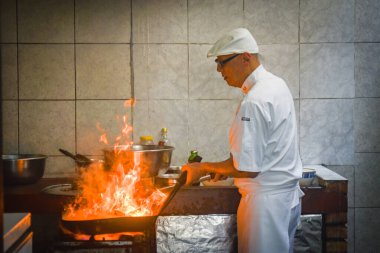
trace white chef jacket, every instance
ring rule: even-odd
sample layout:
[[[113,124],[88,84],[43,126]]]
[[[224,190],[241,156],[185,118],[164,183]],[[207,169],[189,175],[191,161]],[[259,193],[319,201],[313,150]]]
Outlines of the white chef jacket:
[[[298,150],[296,117],[292,96],[285,82],[280,78],[268,72],[261,64],[248,77],[242,86],[242,90],[245,94],[235,115],[230,131],[230,150],[235,168],[240,171],[259,172],[258,176],[254,178],[235,178],[235,184],[239,189],[242,196],[238,212],[238,228],[239,252],[287,252],[283,249],[289,246],[288,226],[290,221],[297,222],[294,217],[299,217],[299,199],[303,194],[299,187],[298,182],[302,175],[302,165]],[[281,233],[282,229],[287,233]]]

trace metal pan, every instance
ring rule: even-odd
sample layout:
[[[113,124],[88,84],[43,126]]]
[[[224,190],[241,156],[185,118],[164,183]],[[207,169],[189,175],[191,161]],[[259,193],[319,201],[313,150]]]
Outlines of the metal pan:
[[[155,225],[156,219],[165,208],[170,202],[174,196],[185,182],[186,182],[187,172],[183,172],[175,185],[159,211],[157,215],[153,216],[131,217],[131,216],[112,218],[101,219],[87,220],[69,220],[61,219],[61,225],[70,232],[90,235],[103,234],[117,233],[124,232],[128,232],[145,231]]]

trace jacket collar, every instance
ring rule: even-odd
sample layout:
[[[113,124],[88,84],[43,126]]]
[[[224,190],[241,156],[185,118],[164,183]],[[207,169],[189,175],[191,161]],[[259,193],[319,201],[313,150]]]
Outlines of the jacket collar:
[[[258,80],[259,80],[262,74],[262,73],[266,72],[265,68],[260,64],[246,79],[243,84],[241,88],[242,92],[245,94],[247,94]]]

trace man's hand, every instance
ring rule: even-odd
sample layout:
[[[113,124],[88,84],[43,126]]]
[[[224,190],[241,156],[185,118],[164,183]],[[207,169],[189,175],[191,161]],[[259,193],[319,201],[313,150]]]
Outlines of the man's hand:
[[[202,163],[189,163],[182,166],[182,171],[187,171],[186,187],[187,186],[191,186],[193,182],[194,182],[198,181],[201,177],[207,175],[207,171],[206,170],[202,165]]]
[[[225,180],[229,177],[218,173],[216,175],[215,173],[215,177],[211,180],[214,182],[216,182],[221,180]]]

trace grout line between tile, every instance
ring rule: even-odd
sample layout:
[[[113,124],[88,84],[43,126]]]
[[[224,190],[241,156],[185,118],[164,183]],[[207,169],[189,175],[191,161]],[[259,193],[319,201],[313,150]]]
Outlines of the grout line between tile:
[[[131,99],[135,101],[135,94],[134,75],[134,60],[133,47],[134,47],[133,40],[133,2],[134,1],[130,0],[130,81],[131,95]],[[131,121],[130,123],[133,128],[134,126],[134,106],[131,106],[131,114],[130,119],[131,117]],[[132,133],[132,141],[135,139],[134,132],[133,130]]]
[[[17,64],[17,153],[20,154],[20,85],[19,62],[19,32],[18,14],[18,0],[16,0],[16,45],[17,50],[16,54]]]
[[[77,84],[77,73],[76,54],[76,0],[74,0],[74,18],[73,22],[74,30],[73,28],[74,46],[74,99],[74,132],[74,148],[76,153],[78,153],[78,148],[77,129]]]
[[[190,146],[190,137],[189,139],[190,131],[190,124],[189,120],[190,110],[190,71],[190,50],[189,31],[189,0],[187,0],[187,43],[187,50],[188,56],[187,54],[188,59],[187,74],[188,88],[187,107],[187,148],[188,150]]]

